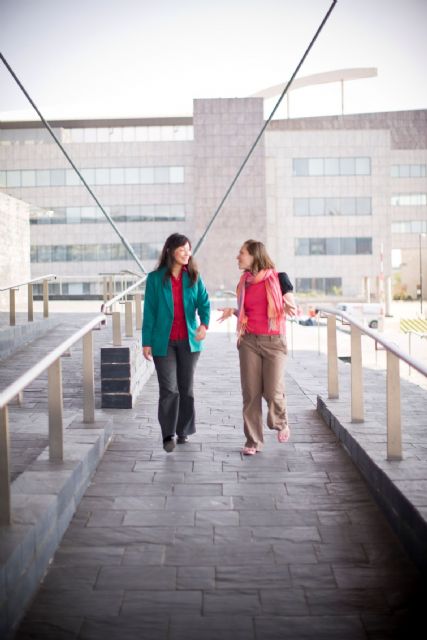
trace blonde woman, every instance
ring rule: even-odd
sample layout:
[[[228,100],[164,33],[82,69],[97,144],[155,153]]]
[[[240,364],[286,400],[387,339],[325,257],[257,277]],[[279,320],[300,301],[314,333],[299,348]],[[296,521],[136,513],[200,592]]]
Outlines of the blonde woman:
[[[295,315],[296,308],[291,285],[285,274],[278,274],[272,261],[263,243],[255,240],[247,240],[242,246],[237,257],[238,265],[243,272],[237,287],[237,309],[229,308],[221,309],[220,323],[232,315],[237,315],[238,342],[243,408],[244,433],[246,437],[243,455],[253,455],[262,450],[264,439],[263,435],[262,398],[266,400],[268,408],[267,425],[270,429],[277,431],[277,438],[280,443],[287,442],[290,436],[284,382],[284,372],[287,350],[285,331],[286,314]]]

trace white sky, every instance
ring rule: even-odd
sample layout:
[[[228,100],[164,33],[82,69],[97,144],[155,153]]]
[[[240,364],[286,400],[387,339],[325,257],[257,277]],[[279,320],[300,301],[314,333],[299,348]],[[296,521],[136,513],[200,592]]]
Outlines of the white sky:
[[[46,118],[88,117],[130,117],[192,115],[192,98],[243,97],[288,80],[331,4],[328,0],[0,0],[0,36],[1,50]],[[348,67],[377,67],[379,77],[346,83],[345,113],[427,108],[426,62],[427,58],[427,0],[338,0],[334,10],[297,77]],[[339,113],[341,108],[339,85],[333,84],[298,90],[291,95],[291,116],[303,116]],[[38,118],[0,61],[0,119]],[[275,100],[265,103],[268,114]]]

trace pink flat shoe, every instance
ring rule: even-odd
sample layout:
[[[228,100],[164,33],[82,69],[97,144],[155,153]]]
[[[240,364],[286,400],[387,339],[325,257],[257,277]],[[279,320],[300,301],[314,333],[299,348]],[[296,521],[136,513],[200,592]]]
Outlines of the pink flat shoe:
[[[289,440],[290,436],[290,430],[288,426],[282,430],[278,431],[277,438],[279,443],[285,443]]]
[[[244,447],[243,450],[243,455],[255,455],[257,451],[255,447]]]

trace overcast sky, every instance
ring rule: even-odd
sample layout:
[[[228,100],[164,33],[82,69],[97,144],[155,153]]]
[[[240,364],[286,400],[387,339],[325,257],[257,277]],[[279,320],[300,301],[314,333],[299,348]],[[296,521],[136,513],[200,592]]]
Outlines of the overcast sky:
[[[289,79],[331,3],[327,0],[0,0],[0,35],[1,51],[47,118],[192,115],[192,98],[243,97]],[[335,8],[298,76],[351,67],[377,67],[379,77],[346,83],[345,108],[346,113],[427,108],[426,62],[427,58],[427,0],[338,0]],[[291,97],[291,116],[339,113],[341,108],[339,86],[335,84],[294,91]],[[0,119],[37,117],[0,61]]]

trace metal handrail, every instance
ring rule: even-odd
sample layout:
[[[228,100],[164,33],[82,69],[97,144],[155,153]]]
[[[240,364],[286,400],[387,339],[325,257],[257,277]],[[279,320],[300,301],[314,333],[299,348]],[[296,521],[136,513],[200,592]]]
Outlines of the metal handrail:
[[[427,367],[421,362],[403,351],[388,339],[378,334],[378,332],[368,328],[343,311],[328,307],[318,306],[319,313],[327,315],[327,355],[328,399],[335,399],[339,398],[339,388],[336,320],[338,316],[350,324],[351,354],[351,422],[356,423],[364,422],[363,371],[361,340],[362,334],[366,335],[383,346],[387,353],[386,377],[387,415],[387,460],[402,460],[402,454],[400,374],[399,367],[401,360],[427,378]]]
[[[48,275],[41,276],[18,284],[12,285],[8,287],[2,288],[0,288],[0,292],[5,291],[7,291],[13,289],[17,289],[21,287],[26,285],[35,283],[40,281],[56,279],[58,277],[54,274],[46,274]]]
[[[93,341],[92,330],[106,323],[105,307],[109,308],[142,284],[146,278],[145,274],[136,282],[104,305],[100,313],[64,341],[0,393],[0,524],[10,525],[12,521],[10,476],[9,469],[10,452],[8,414],[8,404],[22,393],[26,387],[47,370],[48,374],[49,453],[49,458],[53,460],[63,460],[64,451],[63,446],[63,400],[61,358],[76,342],[83,339],[83,423],[95,423],[95,397],[94,374]],[[121,345],[121,327],[120,312],[113,312],[113,346]],[[125,300],[126,336],[132,336],[132,301]],[[135,293],[135,312],[137,328],[141,329],[141,293]]]
[[[356,327],[365,334],[383,346],[387,350],[416,370],[423,375],[427,377],[427,367],[419,360],[411,356],[396,346],[396,344],[383,337],[376,331],[365,326],[361,323],[354,319],[354,317],[340,310],[337,310],[332,308],[319,306],[318,308],[320,312],[330,314],[341,317],[347,322]]]
[[[34,301],[33,296],[33,283],[41,281],[43,282],[43,317],[47,318],[49,315],[49,280],[56,279],[56,274],[48,274],[25,282],[0,289],[0,292],[9,291],[9,322],[10,326],[14,326],[16,323],[16,291],[22,286],[28,286],[28,292],[27,300],[28,310],[28,321],[31,322],[34,320],[34,312],[33,305]]]

